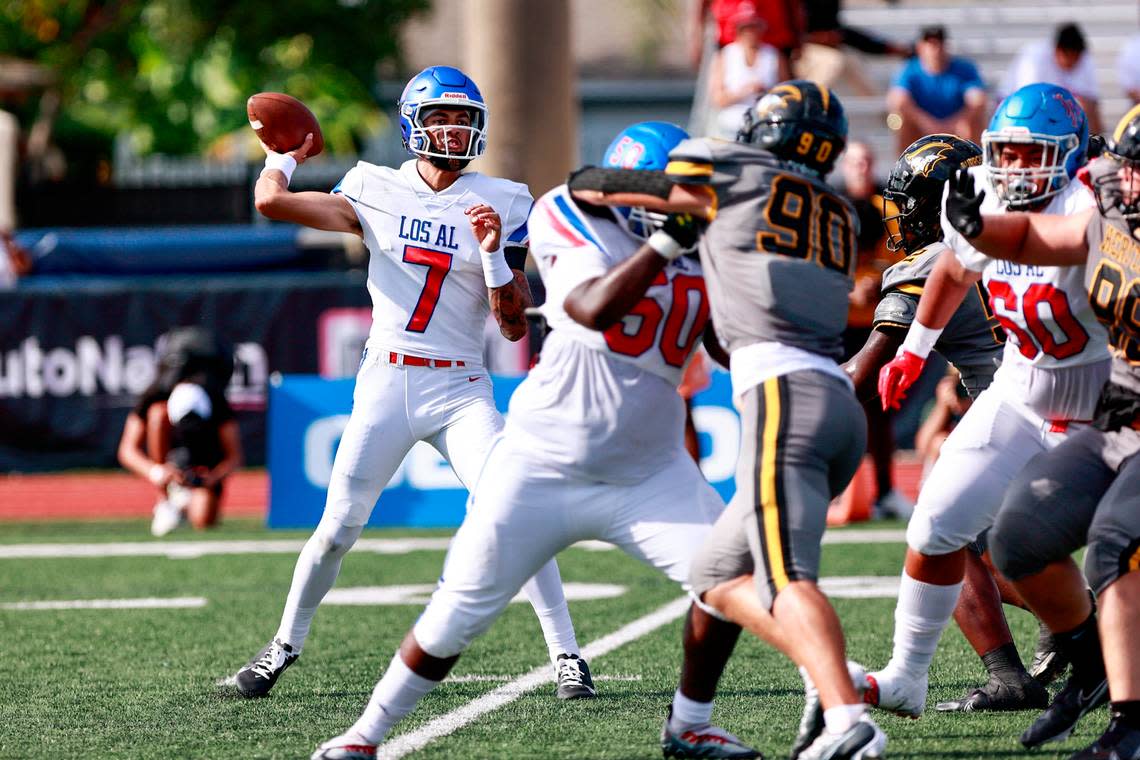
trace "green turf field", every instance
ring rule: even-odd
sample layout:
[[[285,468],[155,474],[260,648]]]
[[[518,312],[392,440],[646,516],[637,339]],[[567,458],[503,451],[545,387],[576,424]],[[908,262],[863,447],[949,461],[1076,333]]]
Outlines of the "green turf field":
[[[110,542],[138,542],[146,548],[169,542],[304,539],[304,532],[272,532],[237,520],[203,536],[180,530],[159,543],[150,539],[143,523],[0,525],[0,758],[307,758],[317,743],[339,733],[357,718],[379,674],[423,604],[324,606],[317,617],[304,654],[267,699],[247,701],[216,685],[260,648],[275,631],[297,552],[130,556],[138,546],[90,547]],[[677,619],[590,662],[598,681],[599,699],[561,704],[547,684],[430,743],[411,756],[429,758],[658,758],[657,734],[677,680],[681,622]],[[796,730],[802,702],[799,675],[781,656],[748,637],[743,637],[720,688],[714,720],[774,757],[784,757]],[[1045,752],[1025,753],[1014,738],[1034,717],[1029,712],[1003,716],[927,714],[918,722],[877,715],[890,738],[890,758],[1064,758],[1096,737],[1108,718],[1103,711],[1085,720],[1068,743]],[[547,662],[536,619],[527,604],[515,604],[459,661],[452,675],[469,678],[440,686],[398,730],[396,739]],[[620,552],[572,548],[558,557],[566,583],[622,585],[625,592],[611,598],[570,601],[580,643],[586,645],[677,599],[678,588]],[[444,552],[433,548],[396,555],[354,550],[346,560],[336,588],[434,583]],[[893,598],[835,600],[849,638],[849,656],[871,667],[884,665],[890,650]],[[825,547],[823,576],[896,576],[902,558],[902,543],[834,544]],[[955,629],[946,635],[933,667],[930,703],[954,697],[982,681],[982,667]],[[148,609],[13,609],[12,602],[190,598],[202,606]],[[94,556],[11,557],[13,545],[80,543]],[[1024,657],[1031,653],[1037,626],[1016,609],[1009,614]],[[442,532],[368,531],[363,538],[444,537]],[[124,556],[97,556],[109,547]]]

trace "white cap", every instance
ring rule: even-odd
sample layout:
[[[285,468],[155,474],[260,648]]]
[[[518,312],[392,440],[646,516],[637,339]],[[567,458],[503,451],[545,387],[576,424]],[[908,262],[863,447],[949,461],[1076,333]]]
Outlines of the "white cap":
[[[191,383],[178,383],[172,391],[167,401],[167,414],[171,424],[177,425],[181,421],[190,413],[195,413],[204,420],[209,419],[212,413],[212,404],[208,394],[202,386]]]

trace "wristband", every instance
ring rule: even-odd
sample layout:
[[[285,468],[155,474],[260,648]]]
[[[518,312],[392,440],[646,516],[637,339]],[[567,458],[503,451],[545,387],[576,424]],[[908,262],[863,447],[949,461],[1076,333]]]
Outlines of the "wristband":
[[[667,233],[659,229],[651,235],[647,241],[647,245],[657,253],[668,261],[672,261],[679,257],[683,252],[682,246]]]
[[[286,186],[290,183],[291,177],[297,166],[296,160],[289,154],[271,153],[267,154],[265,162],[265,168],[262,173],[266,170],[279,170],[284,174],[286,181]]]
[[[489,252],[480,249],[485,282],[488,288],[496,288],[504,286],[513,280],[514,275],[507,263],[504,255],[501,250]]]
[[[147,477],[152,484],[157,486],[161,481],[165,475],[165,467],[159,463],[154,463],[149,468]]]
[[[927,358],[945,328],[929,328],[915,320],[910,327],[899,351],[906,351],[915,355],[924,360]]]

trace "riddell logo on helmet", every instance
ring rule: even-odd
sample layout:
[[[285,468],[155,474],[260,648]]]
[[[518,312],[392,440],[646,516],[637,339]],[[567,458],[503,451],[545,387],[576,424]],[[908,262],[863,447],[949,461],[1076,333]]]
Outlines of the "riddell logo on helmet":
[[[443,92],[440,97],[443,99],[470,100],[466,93],[459,92]]]

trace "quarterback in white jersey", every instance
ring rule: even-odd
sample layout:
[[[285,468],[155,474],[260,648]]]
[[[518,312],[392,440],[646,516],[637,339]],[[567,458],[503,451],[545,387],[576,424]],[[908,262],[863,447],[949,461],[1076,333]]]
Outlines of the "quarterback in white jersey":
[[[903,392],[917,378],[926,357],[964,295],[980,278],[989,292],[991,308],[1007,333],[1002,365],[947,440],[923,488],[907,529],[907,554],[895,616],[895,638],[891,660],[882,671],[870,675],[877,687],[869,691],[869,702],[916,718],[925,708],[928,670],[939,638],[954,610],[962,585],[966,546],[991,527],[1007,486],[1034,455],[1050,449],[1091,420],[1099,393],[1109,374],[1106,331],[1094,318],[1083,288],[1083,267],[1040,267],[1011,264],[982,255],[943,220],[948,246],[928,279],[916,315],[897,357],[881,369],[879,388],[884,406],[897,404]],[[1089,188],[1072,179],[1086,160],[1088,129],[1084,113],[1071,94],[1054,85],[1036,84],[1022,88],[1001,103],[982,139],[986,165],[968,170],[986,189],[983,208],[992,213],[1017,210],[1072,215],[1095,203]]]
[[[583,539],[608,540],[682,584],[687,580],[690,557],[724,506],[682,447],[683,403],[676,390],[683,367],[706,328],[708,308],[698,261],[680,255],[698,239],[698,224],[690,218],[669,217],[658,230],[637,210],[591,207],[575,202],[564,185],[539,199],[530,217],[532,244],[548,295],[543,309],[552,328],[537,364],[513,396],[506,430],[493,446],[484,467],[496,477],[482,477],[473,492],[469,512],[450,549],[439,588],[378,683],[364,713],[350,730],[320,747],[313,758],[368,758],[393,725],[442,679],[468,643],[491,625],[527,578],[563,548]],[[636,168],[664,168],[669,151],[685,134],[673,125],[651,122],[629,126],[611,145],[606,162]],[[713,660],[726,659],[739,629],[727,623],[695,635]],[[709,746],[736,747],[740,757],[754,757],[733,737],[707,725]]]
[[[531,302],[524,269],[531,197],[523,184],[462,171],[485,147],[486,106],[475,84],[458,69],[435,65],[410,80],[398,104],[404,146],[416,157],[395,169],[359,162],[329,194],[288,192],[289,176],[311,143],[288,155],[271,153],[255,189],[256,207],[270,218],[361,235],[370,253],[367,287],[373,301],[373,323],[356,381],[351,415],[337,449],[322,520],[299,556],[277,635],[236,676],[237,689],[245,696],[264,696],[301,651],[318,605],[336,580],[341,560],[358,538],[380,494],[414,443],[424,440],[448,460],[463,486],[473,489],[490,444],[503,425],[483,362],[483,324],[492,311],[505,337],[517,341],[526,334],[525,309]],[[540,618],[551,658],[559,674],[558,696],[568,698],[594,695],[577,662],[578,648],[556,565],[551,559],[525,588]]]

